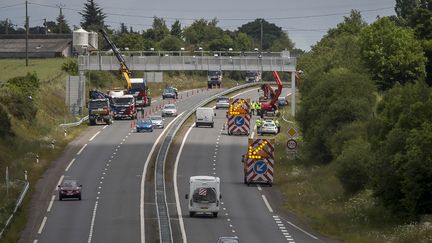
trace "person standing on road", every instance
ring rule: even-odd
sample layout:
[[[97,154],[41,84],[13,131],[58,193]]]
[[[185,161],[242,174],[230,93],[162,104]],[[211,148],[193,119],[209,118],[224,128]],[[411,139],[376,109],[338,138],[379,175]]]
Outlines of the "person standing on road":
[[[254,115],[255,115],[255,110],[256,108],[255,101],[252,101],[251,106],[251,114]]]

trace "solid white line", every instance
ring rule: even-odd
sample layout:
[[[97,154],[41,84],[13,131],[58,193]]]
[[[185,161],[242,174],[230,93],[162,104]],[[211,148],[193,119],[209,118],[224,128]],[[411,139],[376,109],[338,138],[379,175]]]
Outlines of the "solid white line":
[[[75,159],[76,158],[72,159],[68,166],[66,167],[65,171],[67,172],[73,163],[74,163]]]
[[[43,219],[43,220],[40,227],[38,231],[38,234],[41,234],[46,223],[47,219],[46,215]]]
[[[84,150],[87,145],[88,144],[84,144],[82,148],[77,152],[77,155],[80,155],[83,150]]]
[[[54,201],[55,199],[55,195],[53,195],[49,204],[48,209],[47,207],[47,212],[50,212]]]
[[[64,177],[64,175],[62,175],[59,179],[59,180],[56,186],[55,185],[55,190],[58,190],[58,185],[60,185]]]
[[[98,205],[98,201],[96,201],[95,204],[92,217],[90,229],[88,240],[88,243],[91,243],[92,239],[94,225],[97,209]]]
[[[144,166],[141,179],[140,208],[140,213],[141,243],[145,243],[145,231],[144,210],[144,196],[145,178],[150,160],[159,141],[163,136],[168,129],[173,123],[176,119],[180,117],[184,112],[183,112],[175,118],[167,125],[159,136],[154,143],[149,154],[148,153],[147,159]]]
[[[101,129],[103,130],[109,126],[107,125],[106,125]]]
[[[264,196],[266,195],[262,195],[262,199],[263,197],[264,202],[268,209],[270,213],[273,213],[273,210],[270,205],[266,197]]]
[[[102,131],[99,131],[88,140],[91,141]]]
[[[177,174],[178,166],[180,158],[182,151],[190,132],[192,131],[193,125],[188,129],[183,139],[177,155],[174,167],[173,180],[174,184],[174,188],[176,204],[179,220],[180,227],[183,241],[183,243],[187,243],[187,238],[184,225],[180,203],[179,198],[178,188],[177,179]]]

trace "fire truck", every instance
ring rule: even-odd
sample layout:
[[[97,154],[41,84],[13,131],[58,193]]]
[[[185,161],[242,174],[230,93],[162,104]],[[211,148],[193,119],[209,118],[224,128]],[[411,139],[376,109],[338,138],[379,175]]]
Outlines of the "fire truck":
[[[138,107],[143,107],[151,105],[151,98],[149,97],[148,86],[146,80],[142,78],[131,78],[131,72],[127,65],[125,60],[114,43],[113,43],[104,29],[99,29],[106,42],[108,43],[120,64],[120,71],[127,83],[126,88],[128,94],[134,95]]]

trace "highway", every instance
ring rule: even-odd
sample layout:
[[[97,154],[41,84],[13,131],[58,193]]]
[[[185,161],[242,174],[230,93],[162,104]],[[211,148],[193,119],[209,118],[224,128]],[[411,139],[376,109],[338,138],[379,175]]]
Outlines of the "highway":
[[[100,126],[88,128],[91,133],[88,141],[71,156],[58,182],[66,178],[78,179],[83,186],[82,201],[72,200],[58,201],[58,193],[56,187],[58,183],[52,186],[52,193],[44,216],[37,226],[37,233],[31,242],[60,242],[64,243],[71,242],[140,242],[144,236],[144,219],[147,215],[140,216],[145,213],[143,209],[144,203],[142,193],[144,186],[143,173],[150,151],[163,130],[158,128],[151,133],[135,133],[131,126],[131,121],[127,120],[115,121],[111,126]],[[183,98],[177,104],[179,114],[188,109],[202,100],[220,90],[205,90],[198,93],[180,94]],[[165,128],[171,121],[175,118],[165,118]],[[153,102],[152,107],[159,107],[162,101]],[[160,115],[160,110],[155,113]]]
[[[241,161],[241,155],[246,153],[247,147],[247,136],[228,136],[222,126],[227,120],[225,116],[226,110],[216,110],[215,128],[189,128],[183,141],[183,147],[177,163],[177,170],[175,170],[174,180],[177,180],[178,197],[181,207],[180,227],[182,232],[183,242],[193,243],[214,242],[221,236],[238,236],[241,242],[256,243],[261,243],[270,241],[274,243],[281,242],[323,242],[323,240],[294,224],[274,210],[266,195],[271,190],[275,189],[271,187],[248,185],[243,184],[243,165]],[[217,218],[203,216],[189,217],[187,205],[188,200],[185,200],[185,194],[189,193],[189,176],[204,175],[217,176],[221,178],[222,207]],[[238,96],[240,98],[250,98],[254,100],[258,99],[258,92],[254,89]],[[286,88],[282,94],[287,95]],[[277,160],[274,168],[277,169]]]

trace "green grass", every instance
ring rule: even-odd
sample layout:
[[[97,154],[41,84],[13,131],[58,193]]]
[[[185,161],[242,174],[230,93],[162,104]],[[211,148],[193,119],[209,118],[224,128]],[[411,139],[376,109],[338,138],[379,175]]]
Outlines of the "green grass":
[[[64,74],[61,70],[61,66],[67,59],[59,58],[54,59],[29,59],[29,65],[27,68],[25,64],[25,59],[0,59],[0,70],[2,70],[0,73],[0,82],[4,82],[11,78],[18,76],[24,76],[29,72],[31,73],[36,72],[38,76],[41,80],[47,81]]]

